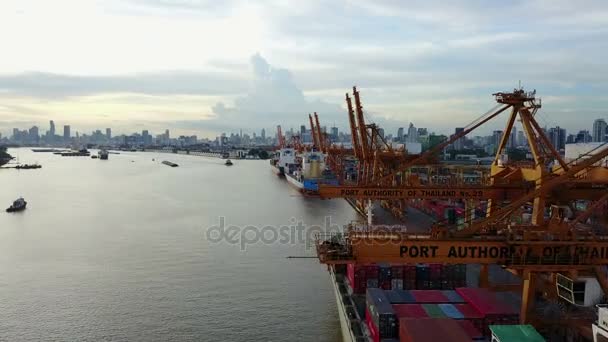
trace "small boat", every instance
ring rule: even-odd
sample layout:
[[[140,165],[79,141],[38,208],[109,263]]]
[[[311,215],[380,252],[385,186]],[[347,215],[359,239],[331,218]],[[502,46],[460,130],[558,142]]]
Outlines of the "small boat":
[[[14,168],[19,169],[38,169],[42,167],[41,165],[37,164],[21,164],[23,165],[18,165]]]
[[[96,155],[91,155],[91,158],[94,159],[98,159],[98,156]]]
[[[233,164],[230,159],[227,159],[225,163],[226,166],[232,166]]]
[[[108,158],[109,154],[107,150],[103,149],[102,149],[98,152],[98,156],[100,160],[108,160]]]
[[[171,161],[162,161],[162,165],[163,164],[173,167],[178,167],[178,164],[170,162]]]
[[[27,202],[22,198],[18,198],[20,199],[15,200],[12,205],[8,208],[7,207],[6,212],[14,212],[21,211],[25,209],[26,209]]]

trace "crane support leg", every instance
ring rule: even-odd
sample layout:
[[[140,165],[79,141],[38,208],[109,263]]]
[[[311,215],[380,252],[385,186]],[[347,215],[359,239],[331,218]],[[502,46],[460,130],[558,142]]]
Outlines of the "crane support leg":
[[[529,271],[524,271],[523,279],[522,298],[522,302],[520,312],[520,324],[526,324],[527,321],[529,321],[529,314],[533,308],[535,299],[536,275]]]
[[[478,284],[480,288],[489,288],[489,268],[487,264],[481,264],[480,267],[479,280],[479,284]]]
[[[604,294],[604,296],[608,295],[608,276],[606,272],[605,266],[601,265],[603,266],[595,266],[594,268],[594,272],[598,281],[599,284]]]

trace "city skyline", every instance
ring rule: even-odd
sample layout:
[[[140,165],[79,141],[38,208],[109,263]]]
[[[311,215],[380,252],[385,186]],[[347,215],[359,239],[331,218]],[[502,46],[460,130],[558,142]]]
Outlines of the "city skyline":
[[[0,6],[0,36],[3,42],[3,62],[0,68],[0,130],[5,135],[14,127],[32,126],[53,119],[57,122],[69,122],[80,131],[90,131],[98,127],[113,127],[116,132],[170,129],[177,133],[212,137],[247,126],[257,130],[276,126],[297,127],[309,112],[318,111],[324,122],[347,122],[343,95],[355,85],[359,86],[366,115],[390,132],[411,122],[447,134],[455,127],[462,127],[495,105],[491,93],[511,90],[521,82],[528,89],[536,89],[543,102],[540,121],[550,127],[558,125],[575,130],[588,129],[586,122],[606,116],[608,83],[601,76],[605,68],[607,3],[596,1],[546,3],[539,0],[509,4],[463,1],[456,4],[434,1],[409,4],[387,1],[370,3],[313,1],[296,7],[273,1],[261,3],[230,1],[220,6],[208,1],[111,0],[100,2],[91,0],[25,1],[4,1]]]

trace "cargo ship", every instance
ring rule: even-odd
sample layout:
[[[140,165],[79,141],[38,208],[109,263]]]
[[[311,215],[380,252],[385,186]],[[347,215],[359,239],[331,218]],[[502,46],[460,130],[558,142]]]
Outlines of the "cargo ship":
[[[281,176],[285,176],[285,170],[289,169],[290,165],[294,165],[296,162],[296,154],[295,149],[291,148],[282,148],[275,152],[275,153],[270,160],[271,169],[276,175]]]
[[[295,163],[290,165],[285,171],[285,175],[288,182],[304,194],[313,195],[318,194],[319,184],[339,185],[339,183],[337,178],[326,168],[325,161],[325,156],[322,152],[314,151],[308,151],[296,157]]]

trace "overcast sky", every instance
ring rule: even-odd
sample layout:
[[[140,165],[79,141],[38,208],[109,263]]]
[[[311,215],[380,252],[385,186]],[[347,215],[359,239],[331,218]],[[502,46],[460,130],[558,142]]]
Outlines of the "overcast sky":
[[[308,112],[318,111],[323,125],[348,127],[343,95],[355,85],[359,86],[367,118],[382,124],[389,133],[410,123],[441,133],[453,132],[454,127],[463,126],[494,106],[492,92],[513,89],[520,81],[544,99],[539,118],[541,125],[566,127],[571,132],[590,128],[594,119],[608,116],[608,2],[552,0],[530,1],[225,1],[207,0],[1,0],[0,7],[0,131],[5,137],[13,127],[28,128],[35,124],[46,130],[50,118],[59,126],[71,123],[73,131],[88,132],[95,128],[112,127],[117,134],[148,129],[157,134],[166,127],[177,133],[213,137],[221,132],[273,129],[279,123],[286,129],[306,123]],[[480,134],[503,126],[505,120],[498,120]]]

